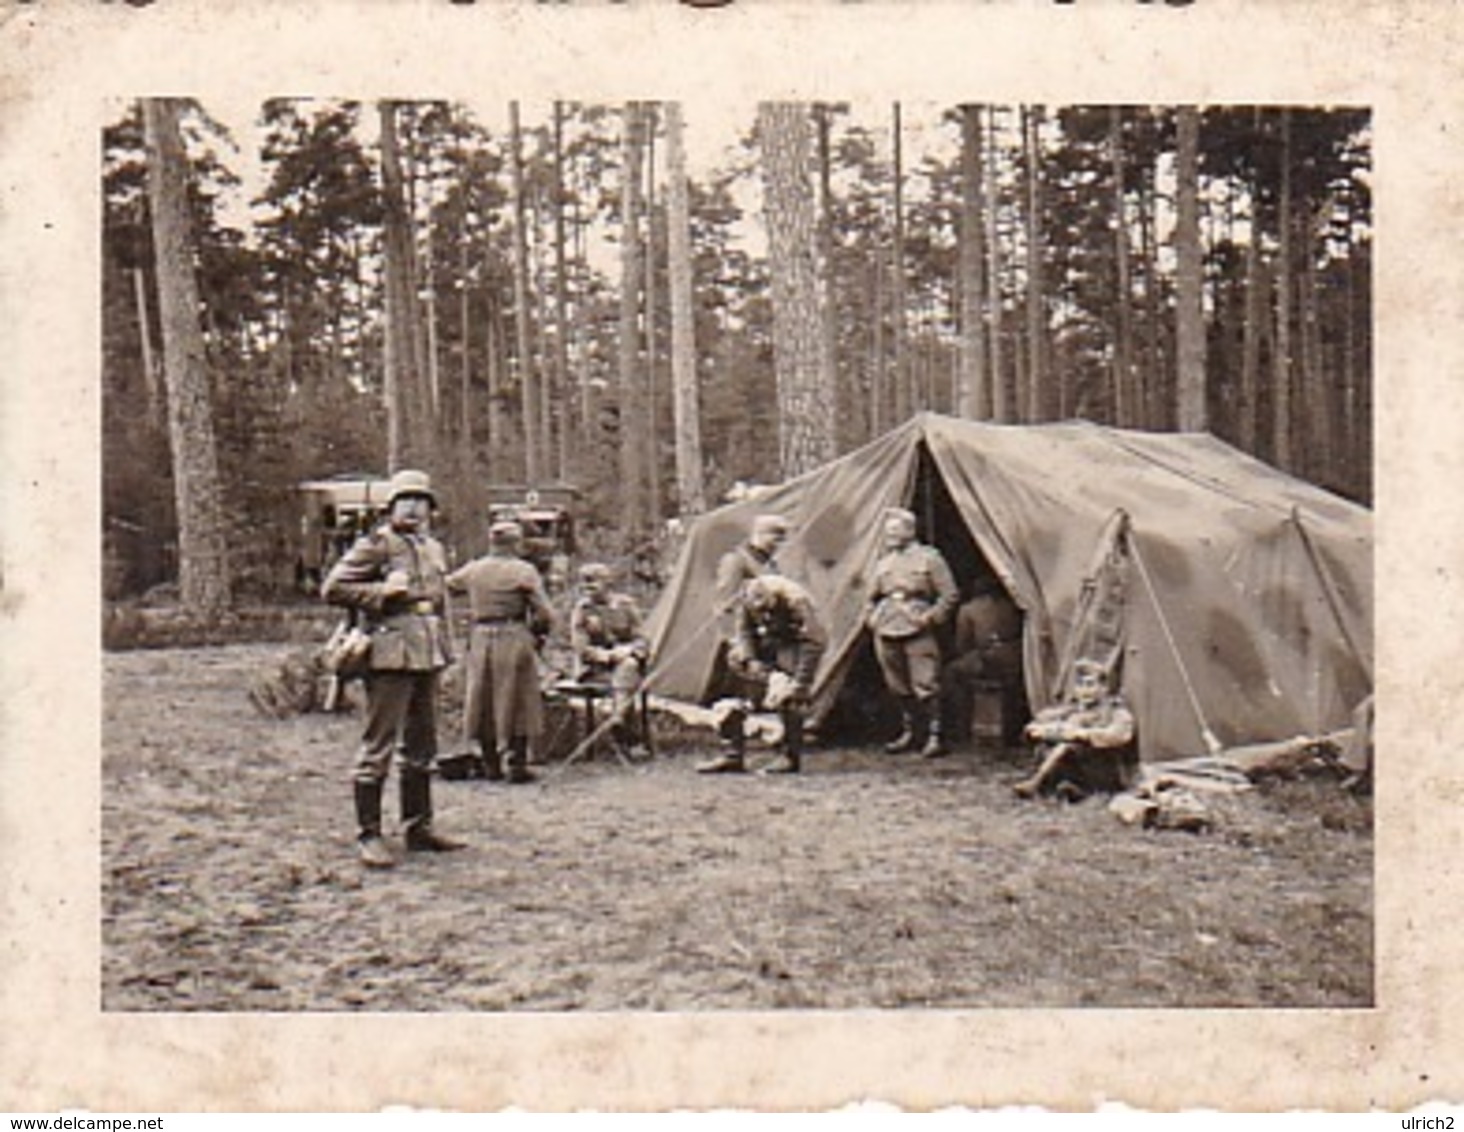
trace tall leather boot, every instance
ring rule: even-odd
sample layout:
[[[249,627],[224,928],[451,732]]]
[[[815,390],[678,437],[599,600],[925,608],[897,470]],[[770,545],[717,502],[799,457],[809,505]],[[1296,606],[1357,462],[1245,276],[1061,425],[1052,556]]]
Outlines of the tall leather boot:
[[[435,832],[432,827],[431,780],[428,773],[419,768],[403,767],[400,776],[400,795],[405,844],[408,851],[447,852],[465,848],[465,843]]]
[[[512,784],[526,784],[534,782],[537,777],[528,767],[528,738],[524,736],[515,736],[510,741],[507,764],[507,783]]]
[[[925,713],[927,718],[926,737],[920,753],[922,758],[933,759],[942,757],[948,753],[942,738],[942,721],[938,702],[932,701],[926,707]]]
[[[384,783],[379,780],[364,781],[359,779],[354,782],[354,797],[358,828],[358,852],[361,863],[368,868],[391,868],[397,863],[381,834],[381,810]]]
[[[803,750],[803,714],[801,710],[785,708],[781,714],[784,728],[783,754],[777,760],[763,769],[762,774],[796,774],[801,772],[801,758]]]
[[[482,744],[482,751],[481,760],[483,771],[483,777],[486,781],[497,782],[503,781],[504,775],[502,752],[495,741],[490,740]]]
[[[722,773],[742,773],[746,771],[745,758],[746,736],[745,729],[746,713],[737,709],[730,713],[720,726],[719,732],[725,745],[723,752],[717,758],[696,765],[697,772],[709,774]]]
[[[922,739],[919,715],[919,702],[909,697],[902,697],[900,701],[903,723],[903,728],[900,734],[885,746],[885,752],[892,754],[898,754],[916,750],[921,746]]]

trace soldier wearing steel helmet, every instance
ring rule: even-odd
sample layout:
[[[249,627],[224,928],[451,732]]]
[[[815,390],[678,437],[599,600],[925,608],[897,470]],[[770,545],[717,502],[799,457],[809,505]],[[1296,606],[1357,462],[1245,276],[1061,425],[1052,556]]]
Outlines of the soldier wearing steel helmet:
[[[865,620],[874,637],[876,656],[886,684],[900,703],[904,729],[885,749],[895,754],[918,749],[928,758],[944,754],[939,709],[941,651],[936,631],[955,608],[959,593],[949,566],[937,548],[916,542],[916,516],[903,508],[892,508],[886,512],[884,527],[885,549],[875,566]]]
[[[428,474],[406,469],[391,477],[386,522],[357,540],[330,571],[321,589],[326,601],[353,609],[366,622],[371,636],[365,729],[353,774],[360,860],[370,868],[390,868],[396,861],[382,834],[382,799],[394,749],[400,749],[400,808],[407,850],[439,852],[463,848],[463,844],[434,830],[430,770],[437,749],[436,706],[439,673],[450,661],[450,644],[445,622],[447,560],[443,547],[429,532],[436,501]]]
[[[504,754],[507,762],[506,777],[510,784],[529,783],[536,777],[528,768],[528,751],[542,731],[542,697],[539,683],[536,644],[552,627],[553,615],[539,571],[521,555],[524,534],[518,522],[500,521],[490,527],[488,553],[453,572],[446,580],[450,590],[467,594],[472,618],[468,659],[464,727],[469,742],[479,745],[486,779],[505,779]]]

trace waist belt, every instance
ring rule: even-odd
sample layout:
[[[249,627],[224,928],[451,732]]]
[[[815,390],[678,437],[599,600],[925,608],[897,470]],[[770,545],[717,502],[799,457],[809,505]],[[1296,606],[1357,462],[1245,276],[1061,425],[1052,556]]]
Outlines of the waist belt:
[[[473,621],[475,625],[490,627],[501,627],[524,626],[524,621],[519,618],[478,618]]]

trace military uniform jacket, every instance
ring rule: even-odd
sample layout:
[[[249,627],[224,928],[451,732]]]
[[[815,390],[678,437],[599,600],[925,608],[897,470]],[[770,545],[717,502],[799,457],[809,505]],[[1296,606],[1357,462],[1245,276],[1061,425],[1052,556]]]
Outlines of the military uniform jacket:
[[[588,596],[582,597],[573,608],[570,621],[571,646],[576,656],[585,664],[600,665],[608,663],[607,649],[642,641],[640,610],[633,598],[626,594],[612,593],[602,602]]]
[[[879,636],[894,639],[913,637],[944,621],[956,604],[958,591],[948,564],[936,548],[918,543],[912,543],[906,547],[885,553],[877,562],[870,597],[869,627]]]
[[[444,619],[446,599],[446,554],[440,542],[428,535],[407,535],[386,524],[358,539],[329,572],[321,590],[324,598],[333,604],[355,609],[361,614],[372,641],[369,665],[373,671],[436,671],[447,665],[452,656]],[[383,594],[385,580],[392,571],[402,571],[409,579],[407,595],[388,598]]]
[[[1125,747],[1135,739],[1135,723],[1132,713],[1121,696],[1107,695],[1089,707],[1075,702],[1065,702],[1043,710],[1034,721],[1036,726],[1066,729],[1076,737],[1071,741],[1088,743],[1094,747],[1106,749]],[[1049,738],[1049,743],[1062,740]]]
[[[719,624],[724,637],[730,637],[736,628],[736,610],[742,589],[746,582],[759,576],[778,572],[776,558],[744,542],[723,555],[718,564],[716,579],[716,594]]]
[[[820,660],[827,644],[827,633],[817,615],[811,599],[804,594],[793,598],[778,598],[758,611],[739,605],[733,648],[741,654],[785,671],[806,689],[811,686]]]
[[[455,592],[465,592],[469,599],[473,620],[479,623],[523,623],[537,632],[546,631],[552,623],[553,615],[539,572],[529,561],[513,556],[491,554],[468,563],[447,577],[447,586]]]

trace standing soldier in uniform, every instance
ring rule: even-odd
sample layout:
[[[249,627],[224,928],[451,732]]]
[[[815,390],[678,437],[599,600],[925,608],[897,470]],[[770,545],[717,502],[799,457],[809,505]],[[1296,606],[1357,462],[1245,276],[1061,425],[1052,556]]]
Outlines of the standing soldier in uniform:
[[[892,754],[919,749],[926,758],[943,755],[939,706],[941,652],[935,631],[955,607],[958,591],[948,564],[936,548],[916,542],[916,517],[908,510],[893,508],[885,514],[885,551],[876,564],[865,622],[874,634],[876,656],[888,688],[899,699],[903,720],[903,732],[885,748]]]
[[[747,581],[736,608],[735,631],[726,651],[730,670],[740,679],[746,699],[762,707],[779,710],[784,728],[782,757],[764,769],[764,773],[800,773],[804,717],[815,675],[828,638],[808,592],[790,579],[769,573]],[[745,772],[745,709],[734,710],[722,724],[722,735],[731,748],[717,759],[697,766],[701,773]]]
[[[629,755],[644,755],[644,737],[636,734],[630,723],[634,701],[644,673],[649,648],[642,632],[642,615],[633,597],[610,589],[611,569],[603,563],[588,563],[580,569],[582,596],[571,611],[570,640],[578,668],[577,678],[581,683],[610,687],[612,711],[611,736],[618,749]]]
[[[360,859],[367,867],[388,868],[396,861],[382,837],[382,798],[394,748],[400,745],[400,804],[407,850],[440,852],[463,848],[463,844],[433,831],[429,768],[436,753],[436,700],[439,673],[449,661],[449,642],[444,618],[446,557],[442,546],[428,531],[436,500],[427,474],[403,469],[391,479],[386,523],[357,540],[329,572],[322,589],[326,601],[354,609],[370,625],[371,649],[367,678],[367,718],[354,776]]]
[[[786,540],[789,528],[786,520],[779,514],[763,514],[754,518],[748,538],[719,559],[716,577],[716,594],[719,625],[722,629],[724,639],[730,639],[736,625],[735,609],[744,585],[753,578],[778,571],[776,555]]]
[[[552,625],[553,616],[539,571],[520,555],[523,537],[521,526],[514,522],[497,522],[490,529],[488,554],[464,565],[446,578],[449,589],[468,594],[472,617],[463,726],[470,745],[475,740],[480,748],[487,780],[504,780],[503,750],[507,749],[507,781],[511,784],[527,784],[536,778],[527,766],[530,742],[536,741],[542,730],[542,706],[536,646]]]

